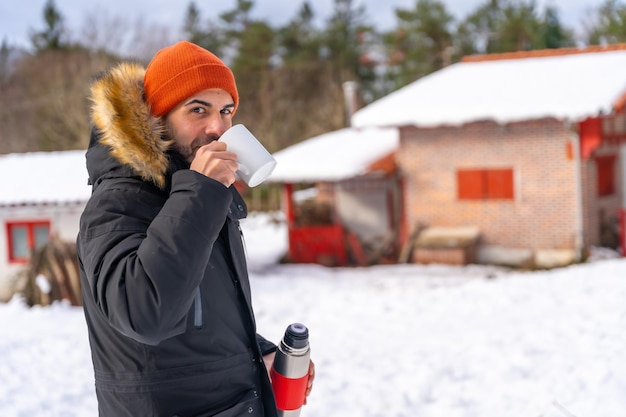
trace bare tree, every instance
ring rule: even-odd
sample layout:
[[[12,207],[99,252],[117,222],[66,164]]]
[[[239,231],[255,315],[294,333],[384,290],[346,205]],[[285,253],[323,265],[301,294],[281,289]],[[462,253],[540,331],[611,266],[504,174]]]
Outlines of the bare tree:
[[[87,98],[90,83],[94,75],[109,66],[115,59],[107,55],[94,53],[78,48],[70,50],[49,50],[40,52],[34,55],[26,55],[17,62],[15,70],[11,72],[6,82],[2,84],[2,94],[0,100],[0,121],[2,121],[2,136],[3,140],[1,152],[21,152],[25,151],[79,149],[87,146],[89,134],[89,112]]]
[[[156,51],[173,42],[174,32],[171,28],[163,25],[146,23],[145,17],[141,16],[133,20],[127,17],[116,15],[112,15],[106,10],[95,9],[87,15],[84,23],[79,33],[82,34],[73,42],[89,50],[104,52],[122,57],[126,57],[146,62]]]

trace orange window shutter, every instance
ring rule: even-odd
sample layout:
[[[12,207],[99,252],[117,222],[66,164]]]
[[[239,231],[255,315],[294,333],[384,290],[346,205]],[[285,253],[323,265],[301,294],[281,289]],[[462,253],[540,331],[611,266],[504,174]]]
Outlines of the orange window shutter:
[[[574,154],[574,144],[570,141],[566,143],[566,158],[569,160],[573,160],[575,155]]]
[[[492,199],[514,199],[513,174],[513,169],[494,169],[486,171],[487,190],[488,192],[487,198]]]
[[[481,199],[485,197],[485,184],[483,172],[482,170],[464,170],[457,170],[457,191],[458,199],[462,200],[467,199]]]

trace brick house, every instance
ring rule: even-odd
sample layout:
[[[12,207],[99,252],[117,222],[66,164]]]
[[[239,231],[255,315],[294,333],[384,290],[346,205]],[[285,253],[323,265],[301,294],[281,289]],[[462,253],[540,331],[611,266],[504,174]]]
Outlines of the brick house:
[[[405,179],[405,207],[408,228],[415,234],[413,257],[424,262],[522,264],[541,267],[557,266],[580,260],[591,246],[624,247],[624,218],[626,203],[626,45],[614,45],[606,47],[577,48],[468,57],[464,60],[425,77],[357,111],[351,119],[354,127],[390,126],[399,128],[400,138],[397,162]],[[420,242],[420,235],[429,237]]]

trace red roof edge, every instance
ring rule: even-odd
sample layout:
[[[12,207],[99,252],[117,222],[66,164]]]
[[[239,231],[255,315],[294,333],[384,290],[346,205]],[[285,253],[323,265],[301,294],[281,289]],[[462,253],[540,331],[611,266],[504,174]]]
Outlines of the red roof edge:
[[[595,45],[584,47],[578,47],[551,49],[536,50],[500,53],[489,54],[471,55],[464,56],[461,60],[461,62],[478,62],[502,60],[559,56],[592,53],[626,50],[626,43],[615,43],[617,44],[601,45]]]

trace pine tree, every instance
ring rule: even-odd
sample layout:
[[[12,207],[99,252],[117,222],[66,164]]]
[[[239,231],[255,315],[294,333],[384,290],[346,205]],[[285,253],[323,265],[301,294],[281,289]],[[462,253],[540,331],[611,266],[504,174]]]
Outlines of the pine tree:
[[[56,7],[54,0],[47,0],[43,12],[43,16],[46,27],[42,32],[36,32],[31,34],[31,41],[34,47],[37,51],[48,50],[55,50],[62,49],[67,46],[65,39],[63,17],[60,12]]]
[[[438,70],[451,63],[452,59],[452,51],[454,35],[452,31],[453,17],[447,10],[443,2],[438,0],[417,0],[414,9],[396,9],[397,29],[385,35],[385,39],[389,52],[390,68],[389,75],[394,89],[414,81],[423,76]]]
[[[573,33],[562,26],[557,9],[553,7],[546,7],[543,20],[541,23],[540,35],[544,48],[555,48],[570,47],[575,45]]]
[[[587,29],[586,39],[588,44],[595,45],[626,42],[626,5],[622,4],[616,0],[606,0],[597,10],[593,15],[591,23]]]

